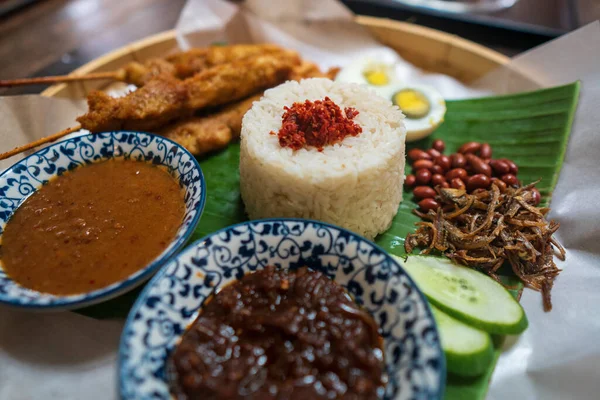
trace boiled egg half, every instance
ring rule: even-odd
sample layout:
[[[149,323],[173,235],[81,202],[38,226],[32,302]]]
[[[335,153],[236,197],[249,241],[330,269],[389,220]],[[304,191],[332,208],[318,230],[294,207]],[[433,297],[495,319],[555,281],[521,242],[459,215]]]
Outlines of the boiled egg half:
[[[336,77],[335,81],[359,83],[368,85],[380,95],[387,96],[392,85],[397,85],[398,81],[395,69],[395,64],[369,57],[359,59],[348,65],[340,71]]]
[[[404,121],[406,127],[407,133],[406,142],[416,141],[424,138],[430,134],[443,122],[446,111],[446,104],[444,99],[440,93],[432,87],[421,85],[412,85],[408,86],[397,86],[388,92],[388,96],[393,103],[399,107],[406,117]]]

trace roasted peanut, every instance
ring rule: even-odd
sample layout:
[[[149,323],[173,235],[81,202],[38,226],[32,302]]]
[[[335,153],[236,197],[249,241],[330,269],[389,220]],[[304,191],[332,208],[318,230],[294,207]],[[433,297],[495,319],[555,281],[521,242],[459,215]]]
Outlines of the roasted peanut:
[[[509,164],[502,160],[491,160],[489,164],[493,170],[496,175],[501,176],[509,173],[510,172],[510,168]]]
[[[409,187],[410,187],[414,186],[416,182],[416,176],[411,174],[406,176],[404,184]]]
[[[470,192],[476,189],[487,189],[490,185],[491,181],[489,177],[483,174],[477,174],[468,178],[467,183],[467,188]]]
[[[437,194],[435,190],[432,188],[428,186],[416,186],[413,192],[414,196],[420,199],[429,198],[434,198]]]
[[[444,181],[440,186],[443,188],[449,188],[450,186],[448,182],[446,181]]]
[[[452,188],[457,189],[465,189],[466,187],[463,181],[459,178],[455,178],[451,180],[450,185]]]
[[[505,158],[501,160],[508,164],[510,169],[509,173],[516,176],[518,172],[518,168],[516,164],[511,160]]]
[[[466,157],[467,161],[472,168],[475,174],[483,174],[491,178],[492,172],[492,168],[487,164],[480,158],[473,154],[467,154]]]
[[[443,182],[446,182],[446,180],[444,176],[440,174],[433,174],[431,178],[431,182],[434,186],[441,185],[442,185]]]
[[[507,186],[505,182],[498,178],[495,177],[491,179],[491,183],[496,185],[499,189],[501,193],[504,193],[507,188]]]
[[[422,211],[427,212],[430,210],[437,210],[439,207],[439,203],[432,198],[426,198],[422,200],[418,203],[418,204]]]
[[[463,155],[459,153],[455,153],[450,156],[451,162],[451,167],[454,168],[464,168],[466,165],[466,159]]]
[[[434,174],[444,174],[445,171],[444,171],[442,167],[436,164],[431,168],[431,172]]]
[[[428,184],[431,180],[432,176],[431,172],[427,169],[418,169],[415,174],[416,182],[416,183],[420,185],[424,185]]]
[[[432,158],[434,160],[441,155],[441,153],[435,149],[434,150],[433,148],[426,151]]]
[[[481,144],[477,142],[468,142],[464,144],[459,148],[458,153],[465,154],[471,153],[475,153],[479,151],[481,147]]]
[[[440,139],[435,139],[432,144],[432,148],[435,149],[441,153],[445,150],[445,143]]]
[[[479,151],[479,157],[483,159],[491,159],[492,155],[492,150],[491,146],[487,143],[483,143]]]
[[[414,162],[413,167],[414,170],[425,169],[431,169],[433,166],[434,165],[432,161],[431,160],[421,159]]]
[[[536,188],[532,188],[531,191],[532,204],[535,206],[536,206],[540,203],[541,199],[541,195],[538,189]]]
[[[450,181],[455,178],[461,178],[459,179],[465,180],[466,179],[468,175],[466,170],[462,168],[455,168],[451,170],[445,175],[446,179],[446,180]]]
[[[434,163],[440,166],[443,170],[444,171],[448,171],[451,167],[452,166],[451,161],[449,157],[445,155],[441,155],[435,159]]]
[[[507,185],[516,187],[517,185],[518,187],[518,181],[515,175],[511,174],[506,174],[501,177],[501,178]]]
[[[431,160],[432,158],[431,156],[424,151],[420,149],[414,149],[409,150],[408,152],[408,156],[412,161],[416,161],[422,159]]]

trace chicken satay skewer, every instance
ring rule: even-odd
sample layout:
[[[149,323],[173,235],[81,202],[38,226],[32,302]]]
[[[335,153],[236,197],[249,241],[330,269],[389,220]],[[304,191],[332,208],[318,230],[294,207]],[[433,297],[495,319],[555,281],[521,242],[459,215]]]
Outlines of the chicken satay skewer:
[[[118,71],[103,72],[84,74],[86,75],[74,75],[52,76],[6,80],[0,80],[0,87],[10,87],[31,85],[40,84],[47,84],[71,82],[77,81],[100,80],[122,80],[121,76],[122,74],[120,70]]]
[[[197,110],[221,105],[241,99],[257,92],[277,85],[288,79],[294,66],[300,64],[300,59],[297,53],[287,51],[275,54],[260,55],[209,68],[193,76],[182,81],[169,76],[160,75],[149,81],[147,85],[120,98],[112,98],[103,92],[95,91],[88,94],[88,112],[76,119],[84,129],[94,132],[125,129],[132,130],[156,131],[175,119],[190,116]]]
[[[163,58],[153,58],[142,63],[134,61],[115,71],[92,73],[81,75],[68,75],[4,80],[0,80],[0,87],[8,87],[41,84],[61,83],[92,80],[108,79],[133,84],[140,87],[153,77],[162,74],[168,74],[180,79],[188,78],[207,68],[263,54],[269,54],[283,51],[280,47],[269,44],[255,44],[249,45],[216,46],[207,48],[195,49],[173,54]]]
[[[49,136],[44,137],[30,143],[15,148],[7,152],[0,154],[0,160],[6,159],[23,152],[45,144],[53,142],[71,133],[81,130],[81,126],[74,126],[76,127],[68,128],[56,133]]]
[[[121,98],[113,98],[102,92],[92,92],[88,97],[89,112],[77,119],[82,126],[63,131],[12,150],[0,155],[1,160],[33,148],[56,140],[72,132],[82,128],[95,132],[125,129],[130,130],[156,131],[175,118],[190,116],[195,110],[209,106],[214,106],[237,100],[282,82],[288,77],[293,67],[301,62],[296,53],[286,52],[279,55],[269,55],[252,57],[209,69],[183,81],[170,76],[159,76],[152,80],[145,86]]]

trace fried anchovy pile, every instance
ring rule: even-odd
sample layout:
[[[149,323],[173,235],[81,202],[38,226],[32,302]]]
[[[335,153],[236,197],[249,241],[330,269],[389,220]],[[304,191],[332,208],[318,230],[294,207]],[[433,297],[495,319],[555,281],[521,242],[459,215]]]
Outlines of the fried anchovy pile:
[[[421,253],[428,254],[435,249],[459,263],[482,270],[498,281],[496,273],[505,261],[509,262],[514,272],[526,286],[542,292],[545,312],[552,309],[550,292],[555,278],[560,272],[553,259],[554,253],[562,261],[565,257],[565,250],[552,236],[560,226],[554,221],[546,221],[545,216],[551,209],[535,207],[532,189],[536,183],[518,188],[508,187],[502,194],[496,185],[492,185],[490,190],[479,190],[472,194],[460,189],[438,188],[438,195],[436,199],[442,206],[436,211],[430,210],[427,214],[414,210],[424,221],[417,223],[417,232],[406,235],[405,248],[408,254],[416,247],[424,247]]]

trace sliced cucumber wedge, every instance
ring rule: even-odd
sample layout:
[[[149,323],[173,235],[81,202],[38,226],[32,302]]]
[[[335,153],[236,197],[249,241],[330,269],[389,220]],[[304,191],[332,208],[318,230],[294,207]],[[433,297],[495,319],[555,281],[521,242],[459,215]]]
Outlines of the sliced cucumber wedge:
[[[433,304],[448,314],[470,325],[490,333],[499,334],[517,334],[522,332],[528,327],[528,321],[521,306],[502,285],[484,274],[473,269],[461,266],[444,257],[420,256],[409,256],[406,262],[401,258],[397,258],[399,262],[416,282],[419,287]]]
[[[431,308],[436,321],[441,340],[442,347],[446,357],[446,362],[448,371],[457,375],[468,377],[478,376],[484,373],[494,358],[494,354],[493,345],[489,334],[481,330],[472,327],[448,315],[432,305]]]

